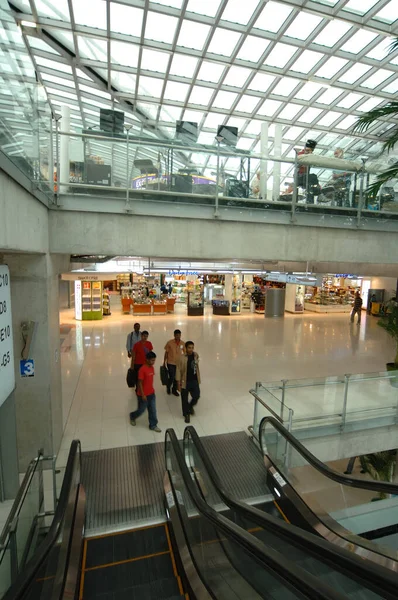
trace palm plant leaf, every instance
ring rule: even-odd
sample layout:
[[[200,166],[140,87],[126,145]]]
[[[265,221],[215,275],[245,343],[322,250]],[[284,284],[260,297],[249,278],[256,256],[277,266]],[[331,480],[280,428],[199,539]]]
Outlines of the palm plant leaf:
[[[392,179],[398,178],[398,160],[386,170],[378,175],[377,174],[376,181],[371,184],[367,187],[366,192],[372,196],[376,196],[383,185]]]
[[[396,50],[398,50],[398,37],[397,36],[391,43],[388,50],[388,55]]]
[[[359,118],[352,130],[360,133],[365,132],[375,121],[383,118],[389,116],[393,116],[398,117],[398,101],[392,101],[383,106],[369,111]]]

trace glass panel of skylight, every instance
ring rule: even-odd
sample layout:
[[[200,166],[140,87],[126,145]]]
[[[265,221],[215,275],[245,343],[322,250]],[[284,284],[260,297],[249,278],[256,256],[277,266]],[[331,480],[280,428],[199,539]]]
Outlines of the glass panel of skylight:
[[[300,116],[299,121],[302,122],[307,123],[311,123],[323,112],[321,109],[313,108],[309,108]]]
[[[275,76],[268,75],[263,73],[257,73],[249,84],[248,87],[249,89],[256,90],[260,91],[264,93],[267,91],[270,86],[276,80]]]
[[[251,114],[258,104],[261,98],[245,95],[244,94],[238,103],[235,109],[236,111],[245,112]]]
[[[203,15],[213,17],[217,14],[221,1],[222,0],[189,0],[187,8],[187,12],[192,12]]]
[[[240,149],[246,150],[250,150],[253,144],[254,140],[252,139],[247,138],[243,137],[240,137],[237,143],[237,148]]]
[[[261,123],[264,122],[257,119],[252,119],[249,123],[244,130],[245,134],[250,134],[257,135],[260,133],[261,129]]]
[[[286,44],[280,43],[276,43],[274,47],[270,53],[265,59],[264,64],[267,65],[281,68],[285,67],[285,66],[295,53],[297,48]]]
[[[216,28],[207,52],[225,56],[230,56],[234,51],[239,40],[240,40],[241,34],[239,33],[220,28]]]
[[[329,88],[315,101],[318,103],[329,105],[335,101],[344,91],[345,90],[334,88]]]
[[[266,99],[261,106],[257,111],[257,114],[265,115],[270,117],[281,107],[282,103],[282,102],[274,100],[268,99]]]
[[[166,99],[172,100],[176,100],[184,102],[189,89],[189,85],[183,83],[168,81],[165,92],[164,97]]]
[[[351,29],[352,25],[336,19],[329,22],[322,30],[313,42],[320,45],[328,47],[332,47]]]
[[[185,120],[191,121],[200,124],[202,120],[204,114],[203,112],[186,109],[182,118]]]
[[[191,79],[196,69],[198,63],[198,59],[196,58],[180,54],[174,54],[170,70],[170,75],[176,75],[186,77]]]
[[[278,118],[289,120],[294,118],[303,108],[303,106],[301,106],[294,104],[287,104],[283,109],[278,115]]]
[[[82,2],[81,0],[72,0],[74,16],[76,24],[83,25],[90,27],[106,30],[107,25],[106,20],[106,2],[103,0],[91,0]]]
[[[73,100],[77,102],[77,98],[76,94],[70,92],[62,91],[62,92],[56,89],[49,86],[47,86],[47,93],[51,95],[59,96]]]
[[[286,77],[282,77],[276,86],[273,88],[272,93],[278,95],[285,96],[285,97],[289,96],[294,89],[301,83],[300,80],[292,78]]]
[[[305,131],[306,130],[300,127],[291,127],[284,133],[284,138],[294,141],[299,137],[301,137],[304,133]]]
[[[208,36],[210,30],[210,26],[202,24],[187,20],[184,20],[182,24],[178,38],[177,45],[180,46],[193,49],[202,50],[204,46]]]
[[[213,107],[226,109],[230,109],[236,99],[238,95],[234,93],[225,91],[219,91],[216,96],[214,101],[213,102]]]
[[[372,89],[376,88],[393,75],[393,72],[388,70],[380,69],[377,71],[367,79],[361,83],[361,86]]]
[[[169,6],[175,8],[181,8],[182,6],[183,0],[154,0],[152,1],[156,4],[160,4],[165,6]]]
[[[211,82],[218,83],[222,74],[225,70],[226,66],[216,63],[209,62],[203,61],[198,74],[197,79]]]
[[[141,75],[139,80],[139,84],[138,93],[141,95],[152,96],[158,98],[160,98],[163,87],[163,79],[157,79],[150,77],[146,77]]]
[[[123,72],[111,71],[111,83],[115,86],[118,91],[128,93],[134,93],[136,85],[136,79],[135,75],[128,74]]]
[[[278,3],[271,0],[265,6],[254,25],[254,27],[264,30],[276,33],[285,22],[288,17],[291,13],[293,9],[287,6]]]
[[[347,11],[353,12],[364,15],[372,8],[377,4],[378,0],[349,0],[345,6],[344,5],[344,10],[349,10]]]
[[[221,16],[221,19],[235,23],[239,23],[245,25],[248,23],[252,15],[259,4],[259,0],[244,0],[244,2],[241,0],[229,0]]]
[[[103,62],[107,62],[107,44],[105,40],[90,38],[83,36],[77,36],[78,41],[79,53],[81,57],[89,59]]]
[[[39,38],[36,38],[32,36],[28,36],[28,42],[30,47],[36,49],[44,51],[53,54],[59,54],[52,47]]]
[[[319,17],[306,12],[300,12],[296,17],[292,23],[284,33],[287,36],[296,39],[302,40],[306,40],[314,31],[319,24],[322,20],[322,17]]]
[[[398,92],[398,80],[396,80],[385,87],[382,91],[385,92],[392,94],[396,94],[394,93]]]
[[[327,127],[331,125],[339,118],[342,116],[342,113],[335,112],[333,111],[328,111],[317,123],[317,125]]]
[[[237,58],[247,61],[257,63],[263,55],[270,43],[270,42],[264,39],[249,35],[241,47],[237,55]]]
[[[213,113],[209,113],[206,118],[205,122],[204,123],[204,128],[215,129],[222,123],[225,117],[224,115]]]
[[[199,144],[210,145],[214,144],[215,140],[215,133],[201,132],[198,138],[198,142]]]
[[[86,86],[88,85],[79,84],[79,88],[81,92],[84,92],[105,98],[110,100],[110,96],[108,92],[101,90],[96,87]]]
[[[358,107],[357,110],[363,112],[367,112],[380,105],[384,102],[384,100],[380,98],[369,98],[369,99]]]
[[[155,71],[161,73],[165,73],[167,69],[170,57],[169,53],[144,48],[142,52],[141,65],[141,69]]]
[[[112,62],[131,67],[136,68],[138,64],[139,47],[135,45],[117,41],[111,40],[111,56]]]
[[[223,81],[223,85],[227,85],[242,88],[246,82],[252,71],[250,69],[239,67],[231,66],[224,80]]]
[[[162,121],[171,122],[175,122],[181,118],[181,108],[167,105],[168,106],[162,106],[160,112],[159,120]],[[196,119],[187,119],[184,117],[186,120],[190,120],[194,121]]]
[[[294,97],[300,99],[305,100],[309,100],[317,93],[322,89],[322,85],[317,83],[311,82],[307,82],[304,86],[295,93]]]
[[[138,102],[137,103],[137,108],[141,111],[148,117],[153,120],[156,120],[157,116],[158,109],[157,105],[153,104]]]
[[[294,64],[289,68],[293,71],[301,73],[309,73],[315,66],[324,56],[322,54],[308,50],[304,50]]]
[[[201,86],[194,86],[190,95],[189,99],[189,103],[192,104],[204,105],[208,105],[209,102],[215,90]]]
[[[377,34],[365,30],[361,30],[356,33],[350,37],[350,38],[341,48],[341,50],[347,52],[356,54],[361,51],[377,37]]]
[[[72,74],[72,70],[71,67],[63,63],[51,60],[41,57],[37,56],[36,58],[36,62],[37,64],[54,70],[55,71],[60,71],[66,73]]]
[[[357,120],[357,118],[351,115],[349,115],[334,127],[337,127],[335,128],[346,130],[350,128]]]
[[[391,42],[391,38],[383,38],[383,40],[376,46],[366,54],[367,57],[372,58],[376,60],[382,60],[386,58],[388,54],[389,49]]]
[[[396,5],[395,0],[391,0],[385,7],[374,16],[375,19],[389,23],[394,23],[397,18],[396,7]]]
[[[349,108],[353,106],[362,99],[364,98],[364,96],[354,93],[349,93],[349,94],[340,100],[337,104],[338,107]]]
[[[67,0],[58,0],[55,2],[50,2],[43,0],[35,0],[35,5],[39,16],[70,21],[70,15]]]
[[[361,63],[357,63],[339,77],[339,81],[347,83],[353,83],[359,79],[367,72],[372,68],[367,65]]]
[[[336,57],[330,57],[326,62],[315,74],[316,76],[321,78],[330,79],[334,77],[348,62],[347,60]]]
[[[45,73],[42,73],[42,79],[46,81],[52,82],[61,85],[66,85],[64,86],[75,88],[75,84],[73,78],[70,80]]]
[[[132,36],[141,37],[143,10],[138,8],[131,7],[114,2],[110,2],[110,27],[111,31],[122,33]]]
[[[171,44],[173,42],[177,24],[178,22],[178,18],[157,13],[148,10],[145,31],[145,38]]]

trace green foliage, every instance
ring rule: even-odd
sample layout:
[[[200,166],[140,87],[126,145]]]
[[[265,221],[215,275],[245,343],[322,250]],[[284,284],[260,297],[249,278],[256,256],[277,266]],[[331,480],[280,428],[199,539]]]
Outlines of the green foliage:
[[[395,340],[397,347],[397,351],[395,359],[395,363],[398,364],[398,304],[395,304],[388,308],[388,311],[386,315],[379,319],[378,324],[381,327],[386,330],[389,335]]]
[[[389,450],[365,455],[359,457],[362,470],[370,475],[375,480],[380,481],[391,482],[393,478],[396,461],[396,450]],[[387,498],[386,494],[379,492],[379,499]]]

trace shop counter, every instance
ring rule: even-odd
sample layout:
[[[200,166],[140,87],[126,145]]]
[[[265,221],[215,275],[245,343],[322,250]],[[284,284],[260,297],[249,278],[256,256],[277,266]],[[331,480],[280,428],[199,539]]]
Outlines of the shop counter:
[[[326,305],[316,304],[305,302],[304,305],[304,310],[319,313],[351,313],[352,309],[352,305],[338,305],[340,304],[332,305]]]
[[[122,312],[125,314],[129,314],[130,312],[131,307],[133,304],[133,300],[129,298],[122,298],[121,300],[122,308]]]
[[[168,298],[166,301],[167,308],[167,312],[170,313],[174,313],[175,307],[176,298]]]
[[[133,303],[132,306],[133,314],[152,314],[152,304],[145,304]]]
[[[167,302],[154,302],[153,305],[153,314],[167,314]]]
[[[188,316],[203,316],[204,314],[204,308],[203,306],[193,307],[188,306]],[[217,314],[215,313],[214,313],[214,309],[212,314]]]
[[[213,315],[218,315],[229,316],[230,314],[230,305],[229,301],[221,300],[213,300]]]

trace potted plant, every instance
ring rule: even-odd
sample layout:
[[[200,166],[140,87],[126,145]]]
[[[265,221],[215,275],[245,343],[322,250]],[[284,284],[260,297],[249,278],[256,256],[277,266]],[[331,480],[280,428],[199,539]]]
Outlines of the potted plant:
[[[378,325],[387,331],[390,336],[395,342],[395,355],[394,362],[386,363],[386,371],[398,371],[398,302],[391,302],[388,307],[386,314],[378,320]],[[391,380],[391,382],[394,387],[398,387],[398,377],[397,379]]]
[[[388,450],[361,456],[359,458],[362,469],[362,472],[368,473],[374,480],[388,482],[392,482],[396,463],[396,458],[397,450]],[[388,498],[386,493],[379,492],[379,497],[373,498],[372,501]]]

